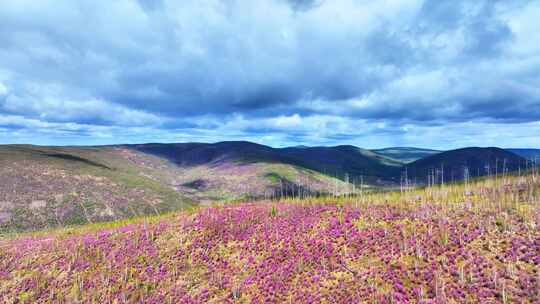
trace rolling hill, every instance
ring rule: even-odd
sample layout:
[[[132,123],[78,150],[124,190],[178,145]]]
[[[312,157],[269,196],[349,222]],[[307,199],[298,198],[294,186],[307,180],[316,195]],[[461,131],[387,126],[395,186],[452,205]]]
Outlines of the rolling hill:
[[[182,167],[190,167],[203,165],[218,166],[225,163],[246,164],[260,163],[287,164],[315,171],[327,175],[334,176],[345,181],[347,175],[352,180],[362,177],[373,183],[377,181],[392,181],[399,172],[401,163],[368,150],[352,146],[318,147],[304,147],[274,148],[249,142],[239,141],[231,141],[212,144],[198,143],[176,144],[151,144],[128,146],[139,151],[166,158]]]
[[[343,178],[347,175],[352,179],[356,180],[362,177],[374,183],[378,180],[383,180],[392,181],[399,172],[401,163],[377,154],[369,150],[359,148],[354,146],[343,145],[332,147],[320,147],[288,148],[278,149],[284,160],[327,174]]]
[[[0,174],[2,181],[0,185],[0,230],[24,230],[95,222],[99,221],[120,219],[148,214],[157,214],[187,207],[194,206],[196,202],[151,176],[154,169],[150,166],[136,165],[124,158],[117,149],[109,147],[88,147],[84,148],[66,147],[41,147],[26,145],[0,146]],[[148,164],[160,161],[146,156]]]
[[[318,195],[322,193],[342,193],[350,191],[350,185],[310,169],[279,161],[271,148],[249,143],[220,143],[215,145],[199,144],[190,144],[84,147],[42,147],[27,145],[12,145],[0,146],[0,175],[2,179],[0,186],[0,231],[19,231],[120,219],[150,214],[157,214],[202,204],[210,204],[217,201],[234,200],[248,197],[259,198],[265,197]]]
[[[275,149],[259,144],[243,141],[231,141],[229,142],[220,142],[212,144],[204,143],[189,143],[167,144],[153,144],[129,145],[125,146],[142,152],[166,158],[180,166],[185,167],[207,164],[216,164],[231,161],[240,161],[245,163],[252,162],[279,162],[279,156]]]
[[[348,193],[352,191],[352,183],[366,187],[390,187],[398,185],[404,172],[418,183],[425,183],[429,174],[435,175],[436,183],[441,180],[444,170],[444,181],[461,180],[467,167],[470,177],[503,172],[526,168],[527,160],[511,152],[496,148],[468,148],[437,153],[433,150],[410,148],[381,149],[387,155],[394,153],[393,159],[376,152],[352,146],[274,148],[250,142],[234,141],[233,142],[123,145],[91,147],[46,147],[26,145],[0,145],[0,230],[25,230],[120,219],[181,209],[198,205],[210,205],[218,201],[228,201],[249,198],[264,198]],[[404,165],[404,160],[420,156],[423,152],[431,155]]]
[[[518,155],[503,149],[492,147],[487,148],[471,147],[447,151],[432,155],[410,163],[405,166],[409,178],[414,179],[418,182],[427,182],[430,176],[434,176],[435,183],[439,182],[443,179],[447,182],[463,179],[466,175],[473,177],[488,175],[492,175],[519,170],[521,168],[526,168],[529,161]]]

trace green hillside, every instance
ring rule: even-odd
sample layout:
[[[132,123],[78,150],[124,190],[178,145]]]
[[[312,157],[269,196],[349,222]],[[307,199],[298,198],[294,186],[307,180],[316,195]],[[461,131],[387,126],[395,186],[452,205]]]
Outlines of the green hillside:
[[[513,171],[530,167],[530,162],[514,153],[499,148],[469,148],[443,152],[413,148],[384,149],[383,154],[393,154],[394,158],[381,155],[381,151],[372,151],[352,146],[275,148],[248,142],[223,142],[212,144],[201,143],[124,145],[93,147],[46,147],[26,145],[0,145],[0,231],[18,231],[122,219],[177,210],[198,205],[212,205],[216,203],[250,199],[318,196],[326,194],[341,195],[360,188],[384,189],[399,186],[406,171],[408,178],[420,184],[443,181],[457,181],[464,178],[466,169],[469,177]],[[426,157],[404,165],[403,160],[424,153],[431,153]]]
[[[220,162],[205,162],[188,166],[179,166],[165,158],[150,154],[125,146],[89,147],[44,147],[25,145],[0,146],[0,175],[2,179],[0,186],[0,232],[28,230],[113,220],[167,212],[194,206],[212,204],[218,201],[228,201],[249,198],[268,198],[282,196],[296,196],[319,195],[325,193],[346,193],[351,187],[343,182],[310,169],[276,161],[257,160],[253,159],[249,162],[240,162],[222,158]]]
[[[0,230],[26,230],[118,219],[149,214],[157,214],[196,205],[194,201],[157,180],[150,177],[149,173],[152,169],[134,165],[120,156],[114,148],[95,148],[41,147],[22,145],[0,146],[0,175],[2,179],[0,186]]]

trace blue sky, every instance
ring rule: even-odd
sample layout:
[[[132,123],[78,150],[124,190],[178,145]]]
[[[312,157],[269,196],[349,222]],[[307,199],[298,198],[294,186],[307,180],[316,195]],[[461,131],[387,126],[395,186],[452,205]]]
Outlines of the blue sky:
[[[445,149],[466,146],[540,147],[540,1],[421,0],[333,0],[236,0],[172,1],[128,0],[106,1],[82,0],[49,1],[19,0],[0,2],[0,143],[27,143],[53,145],[240,140],[250,140],[274,146],[351,144],[369,148],[392,146],[418,146]]]

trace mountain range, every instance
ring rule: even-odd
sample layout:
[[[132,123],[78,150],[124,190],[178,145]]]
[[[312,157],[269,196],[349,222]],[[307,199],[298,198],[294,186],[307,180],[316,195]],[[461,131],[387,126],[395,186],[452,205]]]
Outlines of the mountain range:
[[[446,151],[409,147],[398,147],[370,150],[348,145],[328,147],[323,146],[317,147],[300,146],[281,148],[274,148],[250,142],[238,141],[211,144],[207,143],[164,144],[149,144],[126,146],[144,153],[165,158],[181,167],[187,168],[203,165],[217,166],[220,164],[230,162],[238,164],[273,163],[285,164],[300,167],[351,182],[357,182],[360,178],[370,184],[399,182],[405,169],[410,177],[423,181],[429,174],[440,174],[441,178],[449,181],[462,179],[465,173],[471,177],[514,171],[527,168],[540,150],[530,149],[503,149],[495,147],[470,147]]]
[[[329,147],[309,147],[303,146],[276,148],[245,141],[232,141],[215,143],[182,143],[164,144],[158,143],[126,145],[75,147],[49,147],[26,145],[0,145],[0,230],[24,230],[91,222],[151,214],[156,214],[203,204],[242,199],[248,197],[269,198],[279,196],[297,196],[350,193],[356,189],[386,188],[399,186],[405,176],[407,180],[421,184],[433,182],[460,180],[466,176],[472,177],[521,170],[531,166],[531,161],[540,150],[529,149],[471,148],[444,151],[407,147],[400,147],[370,150],[348,145]]]

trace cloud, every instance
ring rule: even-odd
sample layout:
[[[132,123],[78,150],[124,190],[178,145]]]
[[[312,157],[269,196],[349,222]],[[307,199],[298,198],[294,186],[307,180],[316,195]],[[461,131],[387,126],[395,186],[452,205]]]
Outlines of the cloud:
[[[61,87],[53,86],[43,86],[36,85],[26,88],[23,95],[8,93],[7,88],[4,91],[0,85],[0,98],[3,90],[5,93],[3,100],[0,104],[0,114],[3,113],[13,115],[18,115],[50,122],[75,122],[83,124],[104,125],[132,126],[149,125],[159,125],[165,120],[155,115],[132,109],[119,105],[110,103],[106,101],[98,99],[70,99],[78,97],[72,97],[66,96]]]
[[[139,5],[144,9],[150,11],[152,11],[163,8],[163,2],[160,0],[137,0]]]
[[[312,9],[323,4],[323,0],[287,0],[292,9],[297,10],[303,11],[307,10]]]
[[[6,96],[8,93],[8,88],[4,85],[1,83],[0,84],[0,97],[2,96]]]
[[[540,48],[537,44],[540,6],[536,1],[461,0],[457,1],[277,0],[229,1],[172,1],[122,0],[110,2],[82,1],[21,1],[1,2],[0,11],[0,115],[36,120],[61,129],[61,123],[110,128],[122,128],[143,142],[140,127],[164,139],[185,137],[187,133],[217,140],[236,136],[246,138],[257,135],[277,144],[302,140],[309,144],[350,140],[360,145],[368,138],[379,138],[380,145],[410,139],[402,126],[412,126],[407,130],[435,130],[441,126],[460,126],[471,122],[480,128],[540,122]],[[358,133],[345,125],[360,123],[364,129]]]

